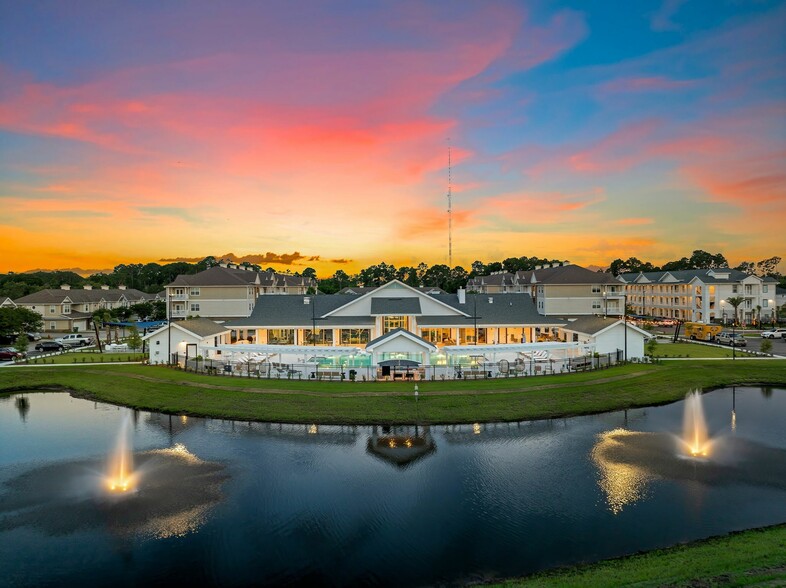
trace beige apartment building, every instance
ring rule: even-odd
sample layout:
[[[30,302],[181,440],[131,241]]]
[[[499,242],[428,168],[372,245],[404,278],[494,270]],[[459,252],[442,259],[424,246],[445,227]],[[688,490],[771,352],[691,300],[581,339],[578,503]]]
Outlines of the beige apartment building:
[[[168,316],[176,320],[199,316],[221,321],[236,318],[246,317],[251,314],[258,296],[263,295],[306,294],[310,288],[316,288],[316,281],[310,278],[270,272],[261,272],[230,264],[221,264],[192,275],[180,275],[166,287],[168,310]]]
[[[588,315],[623,316],[625,287],[610,274],[592,271],[577,265],[565,263],[538,266],[532,271],[506,272],[499,272],[486,276],[479,276],[468,281],[467,292],[490,293],[528,293],[535,303],[538,313],[547,316],[565,316]]]
[[[46,289],[19,298],[13,301],[16,306],[26,308],[42,315],[44,332],[73,331],[85,331],[91,328],[92,313],[104,309],[110,310],[116,308],[127,307],[137,303],[154,300],[158,296],[122,286],[115,289],[104,286],[97,288],[87,285],[82,288],[73,288],[64,284],[58,289]]]
[[[763,278],[728,268],[674,271],[648,272],[621,274],[618,278],[625,286],[629,306],[635,314],[699,322],[732,322],[735,309],[726,301],[733,297],[743,297],[744,301],[738,310],[738,320],[745,324],[771,321],[777,309],[776,287],[777,283],[773,278]]]

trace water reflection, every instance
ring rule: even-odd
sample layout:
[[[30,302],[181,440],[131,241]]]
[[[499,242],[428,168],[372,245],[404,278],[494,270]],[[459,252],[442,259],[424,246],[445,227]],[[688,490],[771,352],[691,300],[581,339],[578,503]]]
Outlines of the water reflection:
[[[97,577],[112,585],[209,584],[230,576],[236,585],[455,585],[522,575],[549,567],[574,564],[786,520],[786,391],[778,389],[767,399],[757,387],[711,391],[703,397],[708,432],[717,441],[707,459],[688,458],[678,449],[684,403],[568,419],[420,427],[258,423],[140,413],[134,414],[135,469],[144,469],[138,493],[108,498],[99,485],[104,472],[103,454],[124,416],[115,406],[92,411],[92,403],[62,394],[27,394],[31,409],[24,424],[12,399],[0,403],[0,567],[6,582],[34,585],[91,585]],[[730,432],[730,410],[738,416],[735,435]]]
[[[367,441],[367,453],[381,459],[398,467],[404,468],[436,451],[436,444],[431,435],[429,426],[414,426],[389,427],[385,426],[373,426],[371,433]]]
[[[779,490],[786,490],[786,449],[770,447],[753,441],[729,437],[719,437],[714,443],[711,457],[699,459],[684,456],[679,446],[681,441],[671,434],[638,432],[617,429],[600,434],[591,454],[599,474],[598,484],[605,496],[609,510],[618,515],[624,507],[634,504],[646,496],[648,485],[655,479],[689,481],[705,486],[722,486],[738,484],[769,487]]]
[[[15,399],[15,405],[19,413],[22,422],[27,422],[27,416],[30,410],[30,404],[29,399],[25,396],[17,396]]]
[[[204,462],[180,445],[173,448],[137,453],[135,457],[138,471],[142,472],[136,492],[122,495],[108,495],[103,487],[103,460],[95,459],[61,462],[31,469],[5,482],[0,497],[0,532],[26,527],[34,527],[51,536],[65,535],[94,528],[104,528],[117,537],[141,536],[158,539],[177,536],[196,531],[204,522],[210,510],[222,500],[221,486],[228,477],[222,464]]]
[[[645,495],[646,483],[653,478],[641,466],[622,462],[617,458],[617,454],[622,446],[626,437],[635,434],[624,429],[617,429],[601,434],[591,453],[591,457],[600,474],[598,484],[605,495],[608,506],[612,513],[619,514],[624,507],[637,501]]]

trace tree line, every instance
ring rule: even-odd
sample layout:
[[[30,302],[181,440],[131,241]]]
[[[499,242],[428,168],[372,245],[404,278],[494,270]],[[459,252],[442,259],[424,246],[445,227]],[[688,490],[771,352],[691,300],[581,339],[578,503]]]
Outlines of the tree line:
[[[781,287],[786,287],[786,277],[776,270],[783,258],[775,256],[761,260],[757,262],[744,261],[732,268],[730,266],[724,255],[720,253],[712,254],[702,250],[694,250],[691,256],[668,262],[661,266],[657,266],[649,262],[642,261],[635,257],[631,257],[626,260],[618,259],[612,261],[607,271],[615,276],[626,273],[691,270],[698,269],[721,269],[726,268],[738,270],[750,275],[755,275],[759,277],[771,277],[779,281]]]
[[[397,266],[383,262],[369,266],[352,275],[339,268],[332,276],[320,278],[314,268],[308,267],[299,272],[283,272],[316,279],[320,293],[332,294],[351,286],[379,286],[393,279],[397,279],[413,287],[437,287],[449,292],[454,292],[472,278],[501,271],[512,273],[531,270],[540,265],[559,263],[557,259],[522,256],[487,263],[475,260],[468,268],[438,264],[430,266],[423,262],[415,266]],[[102,272],[83,277],[73,272],[63,271],[0,274],[0,299],[7,297],[14,299],[48,288],[59,288],[63,283],[79,289],[85,285],[134,288],[149,293],[160,292],[179,275],[195,274],[223,261],[210,256],[196,263],[176,262],[165,264],[119,264],[110,272]],[[616,259],[604,270],[616,276],[622,273],[697,269],[728,268],[729,264],[722,253],[712,254],[702,250],[694,250],[691,256],[668,262],[660,266],[631,256],[628,260]],[[734,268],[744,272],[762,277],[771,276],[778,280],[781,286],[786,287],[786,278],[776,270],[782,258],[775,256],[756,262],[743,262]],[[244,262],[241,266],[261,272],[261,266]]]

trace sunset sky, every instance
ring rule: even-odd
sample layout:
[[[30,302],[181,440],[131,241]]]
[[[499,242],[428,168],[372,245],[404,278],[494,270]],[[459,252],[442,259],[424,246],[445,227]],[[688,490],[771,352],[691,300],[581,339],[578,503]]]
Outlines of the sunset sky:
[[[605,266],[614,258],[635,256],[658,264],[689,255],[695,248],[725,255],[732,264],[786,254],[786,2],[707,0],[530,2],[256,1],[23,2],[0,0],[0,272],[63,268],[104,269],[123,263],[236,255],[267,266],[298,271],[310,265],[323,277],[384,261],[399,266],[448,262],[448,147],[452,153],[453,265],[527,255]]]

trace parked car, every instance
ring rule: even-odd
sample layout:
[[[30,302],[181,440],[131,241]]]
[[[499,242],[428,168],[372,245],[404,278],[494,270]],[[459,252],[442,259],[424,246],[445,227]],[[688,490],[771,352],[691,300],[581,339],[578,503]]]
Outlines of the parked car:
[[[63,344],[56,341],[41,341],[35,345],[35,349],[38,351],[63,351],[67,348]]]
[[[724,331],[717,335],[716,339],[716,343],[728,345],[736,347],[742,347],[748,345],[745,339],[740,333],[732,333]]]
[[[76,347],[90,345],[93,343],[93,338],[77,333],[71,333],[55,339],[55,341],[63,345],[70,347]]]
[[[25,356],[25,354],[19,352],[12,348],[4,347],[0,349],[0,361],[7,361],[19,359],[23,359]]]
[[[761,337],[766,339],[767,338],[771,339],[778,338],[786,338],[786,328],[775,328],[761,333]]]
[[[42,336],[38,333],[27,332],[26,334],[30,342],[39,341],[42,339]]]

